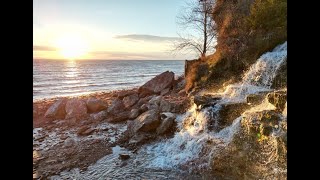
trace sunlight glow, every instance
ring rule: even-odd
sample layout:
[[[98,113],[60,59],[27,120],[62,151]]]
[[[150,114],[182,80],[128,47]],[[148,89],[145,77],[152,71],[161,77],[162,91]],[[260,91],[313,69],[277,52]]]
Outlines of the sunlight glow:
[[[68,35],[66,35],[62,36],[56,40],[56,45],[59,50],[60,54],[65,58],[71,60],[75,60],[82,57],[87,54],[88,50],[88,44],[82,37],[70,34]]]

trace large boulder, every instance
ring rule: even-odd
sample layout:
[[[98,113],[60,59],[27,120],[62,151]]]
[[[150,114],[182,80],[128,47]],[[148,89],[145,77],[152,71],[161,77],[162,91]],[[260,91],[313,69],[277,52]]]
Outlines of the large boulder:
[[[134,120],[133,130],[137,133],[138,131],[145,132],[151,132],[155,131],[160,124],[160,114],[158,110],[153,109],[148,111],[147,111],[142,114]]]
[[[108,108],[107,111],[108,113],[113,114],[117,114],[123,111],[124,111],[125,107],[125,106],[122,100],[118,99],[115,99]]]
[[[60,99],[57,101],[51,106],[50,107],[46,112],[45,115],[46,118],[59,119],[64,119],[66,114],[66,112],[65,108],[67,100],[65,99]]]
[[[123,103],[126,109],[127,108],[128,108],[132,106],[136,103],[138,102],[139,98],[140,97],[136,94],[132,94],[132,95],[127,96],[123,98]]]
[[[89,114],[90,113],[97,112],[107,109],[107,104],[105,103],[101,100],[94,98],[89,98],[86,102]]]
[[[65,106],[66,114],[66,119],[75,118],[77,119],[85,117],[88,115],[87,112],[87,106],[85,101],[75,98],[68,100]]]
[[[156,76],[146,83],[139,88],[139,93],[147,94],[149,93],[154,94],[152,93],[158,94],[163,90],[167,88],[171,88],[172,85],[174,80],[174,73],[169,71],[168,71],[161,73],[162,74]]]
[[[176,118],[175,114],[168,112],[164,112],[166,113],[161,113],[161,123],[159,127],[157,129],[157,134],[160,135],[164,134],[170,130],[171,129],[172,129],[174,122],[175,118]]]

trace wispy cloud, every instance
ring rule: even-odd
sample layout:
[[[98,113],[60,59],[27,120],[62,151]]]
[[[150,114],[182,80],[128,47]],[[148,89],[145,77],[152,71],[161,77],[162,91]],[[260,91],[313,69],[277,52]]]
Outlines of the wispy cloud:
[[[155,42],[172,41],[176,41],[181,39],[178,37],[174,37],[158,36],[151,35],[137,34],[129,34],[127,35],[119,35],[114,37],[114,38],[119,39],[124,39],[138,41],[146,41]]]
[[[53,47],[48,46],[44,46],[34,45],[33,48],[34,51],[56,51],[57,49]]]

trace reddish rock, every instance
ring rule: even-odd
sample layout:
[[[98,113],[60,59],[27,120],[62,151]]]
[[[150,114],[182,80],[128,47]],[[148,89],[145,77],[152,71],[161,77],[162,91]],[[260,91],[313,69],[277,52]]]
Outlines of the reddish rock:
[[[65,105],[66,107],[66,101],[68,100],[64,99],[60,99],[57,101],[51,106],[50,107],[46,112],[45,115],[46,118],[59,119],[64,119],[66,114]]]
[[[103,110],[107,109],[107,104],[102,101],[102,100],[94,98],[89,98],[86,102],[89,113],[102,111]]]
[[[77,99],[78,98],[74,98],[67,101],[65,108],[67,114],[66,115],[66,119],[74,118],[78,119],[84,117],[86,117],[88,115],[87,112],[87,107],[85,101]]]
[[[153,93],[157,94],[161,92],[163,90],[167,88],[171,88],[174,80],[174,73],[172,72],[167,71],[162,73],[161,74],[156,76],[139,88],[139,93],[149,93],[153,94]]]
[[[92,119],[92,120],[96,121],[100,121],[107,118],[108,114],[106,111],[100,111],[100,112],[92,114],[90,114],[90,116]]]
[[[134,132],[142,131],[143,132],[151,132],[155,130],[160,124],[160,116],[159,111],[153,109],[145,112],[138,117],[134,120]]]
[[[125,108],[125,106],[122,100],[117,99],[115,100],[114,100],[110,106],[108,108],[107,112],[111,114],[115,114],[114,115],[119,113],[123,111]]]
[[[132,106],[137,102],[138,102],[139,98],[140,97],[136,94],[132,94],[132,95],[127,96],[123,98],[123,103],[126,109],[127,108],[128,108]]]

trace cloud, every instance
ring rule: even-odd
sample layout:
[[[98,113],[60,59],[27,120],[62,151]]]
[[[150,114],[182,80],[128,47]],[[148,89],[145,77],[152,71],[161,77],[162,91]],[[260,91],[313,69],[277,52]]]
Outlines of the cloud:
[[[152,35],[136,34],[129,34],[127,35],[119,35],[114,37],[114,38],[119,39],[125,39],[129,40],[144,41],[159,42],[168,41],[176,41],[181,39],[178,37],[173,37],[157,36]]]
[[[56,51],[57,49],[53,47],[47,46],[42,46],[34,45],[33,48],[34,51]]]
[[[100,59],[101,58],[103,59],[104,57],[108,59],[120,59],[133,60],[137,59],[144,60],[170,60],[181,59],[185,59],[185,57],[175,57],[169,53],[167,52],[146,52],[142,53],[128,52],[107,51],[95,51],[90,53],[91,54],[95,57]]]

